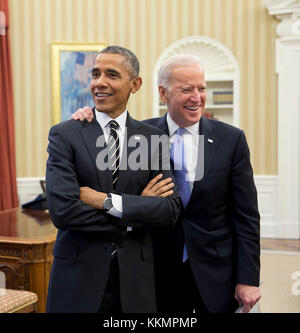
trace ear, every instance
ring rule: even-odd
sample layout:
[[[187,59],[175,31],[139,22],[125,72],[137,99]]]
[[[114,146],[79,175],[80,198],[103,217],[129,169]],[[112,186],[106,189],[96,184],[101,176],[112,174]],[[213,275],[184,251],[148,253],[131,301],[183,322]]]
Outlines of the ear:
[[[161,97],[162,102],[167,103],[167,89],[161,85],[157,88],[159,89],[160,99]]]
[[[131,93],[133,93],[133,94],[137,92],[140,88],[142,84],[142,78],[138,76],[138,77],[133,78],[131,82],[132,87],[131,89]]]

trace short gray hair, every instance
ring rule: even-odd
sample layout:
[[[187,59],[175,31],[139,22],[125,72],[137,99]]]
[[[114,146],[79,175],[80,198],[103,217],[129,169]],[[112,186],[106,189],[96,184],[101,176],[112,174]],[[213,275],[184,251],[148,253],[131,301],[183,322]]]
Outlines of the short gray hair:
[[[139,62],[135,54],[130,50],[124,47],[113,45],[109,46],[108,46],[100,51],[99,54],[105,53],[106,54],[119,54],[125,57],[129,66],[127,66],[127,69],[131,77],[132,78],[137,77],[139,74],[140,67]]]
[[[170,83],[170,79],[171,73],[173,68],[179,66],[185,66],[195,64],[199,64],[202,70],[204,71],[204,67],[199,57],[195,55],[187,54],[179,54],[171,57],[166,60],[160,68],[158,74],[158,81],[157,83],[165,88],[169,88]]]

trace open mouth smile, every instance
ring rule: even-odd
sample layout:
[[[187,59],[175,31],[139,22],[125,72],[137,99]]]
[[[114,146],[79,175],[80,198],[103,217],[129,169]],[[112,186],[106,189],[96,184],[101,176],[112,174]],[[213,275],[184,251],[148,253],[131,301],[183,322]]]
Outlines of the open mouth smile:
[[[198,106],[184,106],[184,108],[188,110],[193,112],[197,111],[200,107],[200,105]]]
[[[94,93],[95,97],[99,99],[100,98],[106,98],[111,96],[113,95],[108,93],[104,93],[96,92],[98,93]]]

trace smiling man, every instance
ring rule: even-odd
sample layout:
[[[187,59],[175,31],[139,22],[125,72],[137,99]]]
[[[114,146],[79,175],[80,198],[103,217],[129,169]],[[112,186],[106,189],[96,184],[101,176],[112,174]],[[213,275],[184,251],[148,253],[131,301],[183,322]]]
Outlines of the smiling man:
[[[185,160],[198,155],[198,162],[187,164],[186,170],[189,176],[188,189],[184,191],[180,177],[175,172],[175,177],[185,208],[173,235],[166,241],[166,236],[155,232],[156,267],[159,311],[200,312],[233,312],[240,303],[246,313],[260,298],[259,282],[260,262],[260,249],[259,216],[257,204],[257,196],[250,159],[249,150],[243,131],[221,122],[205,118],[203,114],[206,101],[206,86],[204,69],[199,59],[191,55],[178,55],[168,59],[158,72],[158,87],[162,101],[167,104],[168,113],[163,117],[145,121],[159,128],[169,135],[172,145],[176,145],[176,135],[181,136],[185,149]],[[199,144],[188,144],[189,137],[197,137],[198,134],[204,136],[204,173],[202,179],[196,178],[201,148]]]
[[[129,97],[138,91],[142,83],[139,73],[139,64],[137,58],[130,50],[117,46],[109,46],[98,54],[93,68],[90,88],[95,104],[93,111],[94,120],[90,123],[70,120],[50,128],[46,180],[47,198],[51,219],[58,230],[50,279],[47,303],[47,312],[99,312],[103,313],[138,312],[156,312],[156,305],[152,243],[150,237],[149,228],[167,227],[174,225],[180,213],[181,205],[180,198],[173,186],[169,157],[161,155],[159,147],[151,147],[155,154],[147,153],[148,168],[142,170],[120,169],[120,161],[127,159],[132,149],[123,150],[127,143],[127,139],[145,137],[151,146],[151,136],[163,134],[160,130],[132,119],[126,109]],[[103,170],[97,168],[97,157],[106,149],[110,168]],[[154,183],[161,177],[165,178],[163,187],[157,188]],[[100,148],[97,144],[99,137],[104,137],[106,144]],[[151,166],[167,164],[168,168],[152,170]],[[159,164],[163,159],[165,163]]]

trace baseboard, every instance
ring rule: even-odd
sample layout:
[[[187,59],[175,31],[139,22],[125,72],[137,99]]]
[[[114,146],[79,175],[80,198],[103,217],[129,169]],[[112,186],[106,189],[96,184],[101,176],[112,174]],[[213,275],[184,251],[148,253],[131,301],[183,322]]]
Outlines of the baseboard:
[[[269,238],[298,239],[299,235],[299,222],[295,221],[280,221],[278,211],[278,176],[274,175],[255,175],[254,178],[258,194],[258,202],[261,219],[261,238]],[[32,177],[28,178],[17,178],[17,185],[20,205],[26,202],[33,200],[38,194],[42,193],[42,189],[40,185],[40,181],[44,177]]]

